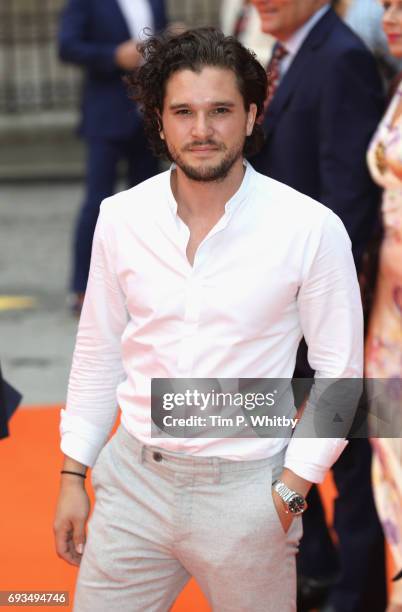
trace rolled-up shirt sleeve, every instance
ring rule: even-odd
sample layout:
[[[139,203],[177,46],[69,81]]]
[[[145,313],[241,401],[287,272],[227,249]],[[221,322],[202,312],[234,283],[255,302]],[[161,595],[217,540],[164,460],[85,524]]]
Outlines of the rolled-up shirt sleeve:
[[[128,320],[125,298],[113,268],[113,242],[108,234],[110,228],[109,203],[106,199],[102,204],[94,236],[90,270],[86,294],[79,325],[69,380],[66,407],[61,412],[60,430],[61,438],[61,450],[68,456],[90,467],[94,464],[113,427],[118,411],[116,396],[117,386],[125,377],[121,353],[121,339]]]
[[[329,210],[321,229],[321,236],[313,259],[305,275],[298,294],[298,304],[301,327],[308,346],[308,360],[310,365],[316,372],[315,379],[356,379],[356,384],[353,388],[354,393],[359,386],[363,375],[363,317],[360,292],[349,238],[341,220]],[[311,401],[311,393],[301,419],[288,446],[285,459],[285,466],[301,477],[312,482],[322,482],[326,473],[341,454],[347,444],[346,438],[306,437],[305,432],[312,431],[311,427],[317,405]],[[353,419],[353,407],[356,393],[350,402]],[[348,406],[344,405],[339,407],[347,412]]]

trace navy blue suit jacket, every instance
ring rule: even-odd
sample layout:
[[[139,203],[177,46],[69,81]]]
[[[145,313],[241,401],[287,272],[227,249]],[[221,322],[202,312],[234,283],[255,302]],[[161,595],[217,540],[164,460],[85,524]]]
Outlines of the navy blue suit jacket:
[[[140,124],[141,120],[133,102],[128,99],[126,88],[121,80],[125,73],[116,66],[114,56],[117,46],[131,38],[125,19],[116,0],[68,0],[62,13],[58,37],[59,55],[62,61],[69,62],[82,66],[86,69],[82,106],[82,120],[79,131],[85,136],[93,139],[100,138],[127,139],[131,138]],[[166,18],[164,0],[149,0],[154,19],[155,30],[160,32],[166,25]]]
[[[266,142],[261,152],[251,161],[257,170],[298,190],[328,206],[342,219],[351,238],[356,264],[371,234],[378,215],[379,193],[369,175],[366,163],[366,152],[371,137],[380,120],[383,109],[383,89],[373,56],[354,33],[343,23],[333,11],[329,10],[312,29],[283,78],[267,111],[264,123]]]

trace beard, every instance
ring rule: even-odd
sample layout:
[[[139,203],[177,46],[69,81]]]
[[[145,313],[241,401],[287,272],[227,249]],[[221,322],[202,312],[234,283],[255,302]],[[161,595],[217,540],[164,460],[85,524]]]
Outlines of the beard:
[[[183,152],[190,151],[192,147],[199,146],[213,146],[217,147],[219,151],[223,151],[226,153],[219,163],[212,165],[207,163],[194,166],[186,163],[179,152],[172,146],[165,142],[171,159],[175,163],[177,167],[181,169],[185,176],[191,180],[199,182],[206,182],[221,181],[225,179],[236,162],[239,158],[243,157],[244,141],[228,151],[224,144],[219,145],[213,141],[208,140],[204,142],[193,142],[182,149]]]

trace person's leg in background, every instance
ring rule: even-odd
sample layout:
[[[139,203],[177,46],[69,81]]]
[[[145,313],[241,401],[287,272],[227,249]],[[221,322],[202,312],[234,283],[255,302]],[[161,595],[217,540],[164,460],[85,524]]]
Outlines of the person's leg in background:
[[[333,467],[334,480],[338,491],[338,497],[335,503],[334,526],[339,539],[339,551],[341,574],[339,581],[331,591],[328,604],[328,612],[383,612],[386,607],[385,549],[383,531],[376,511],[371,480],[371,465],[372,453],[369,441],[365,439],[352,439],[342,455]]]
[[[325,514],[320,494],[317,486],[313,485],[307,497],[308,510],[303,517],[303,524],[304,534],[297,559],[298,587],[298,612],[306,612],[321,605],[325,600],[330,589],[338,579],[340,570],[339,553],[327,526]]]
[[[103,199],[113,194],[115,187],[118,161],[123,153],[118,142],[103,140],[89,140],[87,147],[86,188],[85,198],[77,218],[73,242],[73,262],[71,290],[77,297],[85,293],[89,270],[93,236],[99,212],[100,205]]]
[[[335,502],[334,515],[334,526],[338,539],[338,546],[332,544],[327,527],[320,497],[317,491],[311,490],[308,498],[309,508],[303,518],[304,534],[301,544],[298,560],[299,596],[302,601],[298,609],[302,612],[311,609],[322,602],[328,593],[326,601],[320,609],[323,612],[384,612],[386,605],[385,553],[383,532],[375,508],[371,483],[371,451],[367,439],[353,439],[333,467],[333,474],[338,494]],[[335,576],[339,569],[339,578]],[[302,587],[305,593],[299,593]]]
[[[126,158],[128,163],[127,174],[127,186],[131,187],[149,178],[157,173],[159,168],[157,159],[153,156],[147,144],[142,126],[140,126],[134,136],[128,140],[89,140],[87,150],[86,189],[85,198],[77,219],[74,237],[73,250],[73,265],[71,289],[77,302],[72,306],[79,312],[82,301],[86,288],[89,270],[93,236],[102,200],[112,195],[115,190],[117,179],[117,171],[119,160]]]

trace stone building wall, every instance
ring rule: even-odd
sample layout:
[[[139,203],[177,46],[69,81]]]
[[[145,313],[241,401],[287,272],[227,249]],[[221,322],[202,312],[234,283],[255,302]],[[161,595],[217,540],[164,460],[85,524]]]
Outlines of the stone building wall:
[[[84,153],[82,145],[75,136],[75,127],[78,121],[81,80],[81,69],[60,63],[57,57],[56,36],[60,12],[65,0],[0,0],[0,179],[63,178],[82,176],[84,164]],[[220,0],[166,0],[169,20],[183,22],[189,26],[200,25],[217,25]]]
[[[73,109],[79,95],[80,70],[60,63],[57,58],[56,39],[59,15],[65,0],[0,0],[0,91],[0,115],[11,115],[15,113],[35,113],[45,111]],[[167,5],[168,14],[171,20],[184,22],[190,26],[216,23],[219,1],[213,0],[168,0]]]

